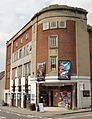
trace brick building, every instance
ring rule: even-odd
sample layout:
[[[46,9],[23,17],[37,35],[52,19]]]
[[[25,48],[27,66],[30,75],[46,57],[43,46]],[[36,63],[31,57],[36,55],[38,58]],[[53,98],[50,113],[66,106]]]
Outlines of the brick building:
[[[4,94],[5,98],[5,102],[11,105],[24,108],[28,108],[30,103],[38,104],[38,103],[43,101],[44,106],[57,106],[66,107],[68,103],[72,109],[76,107],[79,108],[91,107],[91,99],[90,70],[90,63],[89,40],[89,33],[87,29],[87,11],[81,8],[77,8],[61,5],[52,5],[45,8],[33,16],[33,18],[17,33],[7,42],[6,47],[7,45],[6,58],[6,85]],[[91,42],[91,36],[90,39]]]

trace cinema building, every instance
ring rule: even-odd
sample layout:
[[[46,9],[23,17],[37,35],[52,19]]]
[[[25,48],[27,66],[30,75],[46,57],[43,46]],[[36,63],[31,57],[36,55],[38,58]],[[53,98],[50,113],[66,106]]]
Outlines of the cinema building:
[[[6,53],[6,86],[4,94],[5,100],[8,104],[14,106],[24,108],[29,108],[29,104],[36,104],[43,102],[44,106],[53,106],[51,107],[57,106],[66,108],[67,103],[71,109],[78,108],[83,108],[91,106],[91,87],[90,83],[91,79],[90,72],[91,72],[90,67],[90,63],[89,32],[87,28],[87,11],[83,9],[62,5],[52,5],[45,8],[33,16],[31,20],[18,32],[6,43],[7,48]]]

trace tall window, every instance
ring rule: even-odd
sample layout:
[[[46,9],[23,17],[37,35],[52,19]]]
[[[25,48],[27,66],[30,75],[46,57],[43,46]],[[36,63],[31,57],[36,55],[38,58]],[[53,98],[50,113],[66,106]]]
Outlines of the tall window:
[[[24,45],[24,57],[26,54],[26,47]]]
[[[19,39],[21,40],[21,43],[23,43],[23,38]]]
[[[26,41],[28,38],[28,33],[26,33]]]
[[[51,55],[50,60],[51,71],[56,71],[56,56],[52,56]]]
[[[57,36],[50,36],[50,47],[56,47],[57,45]]]
[[[30,65],[32,64],[29,62],[24,65],[25,69],[25,73],[24,71],[25,76],[28,75],[26,76],[30,75],[31,71],[30,69],[31,69]]]
[[[22,58],[22,49],[20,49],[19,52],[19,58]]]
[[[18,77],[21,78],[22,76],[22,65],[18,67]]]
[[[16,49],[18,46],[18,42],[16,42]]]

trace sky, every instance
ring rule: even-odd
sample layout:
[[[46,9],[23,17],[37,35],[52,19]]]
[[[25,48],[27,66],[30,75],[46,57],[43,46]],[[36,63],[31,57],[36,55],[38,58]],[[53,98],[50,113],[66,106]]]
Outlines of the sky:
[[[87,19],[88,17],[87,23],[91,25],[92,25],[92,0],[0,0],[0,72],[4,70],[5,70],[6,56],[6,42],[22,28],[27,22],[31,20],[32,16],[43,8],[48,6],[54,4],[66,5],[74,7],[79,7],[87,10],[88,12]]]

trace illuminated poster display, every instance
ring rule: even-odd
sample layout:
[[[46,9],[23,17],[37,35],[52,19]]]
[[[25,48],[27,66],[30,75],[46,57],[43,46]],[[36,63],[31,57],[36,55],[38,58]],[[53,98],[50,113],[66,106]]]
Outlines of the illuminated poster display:
[[[37,81],[44,81],[45,79],[46,68],[46,64],[44,63],[37,63]]]
[[[67,79],[70,79],[71,69],[71,62],[67,60],[60,60],[58,66],[59,66],[58,69],[58,79],[60,80],[65,79],[63,80]]]

